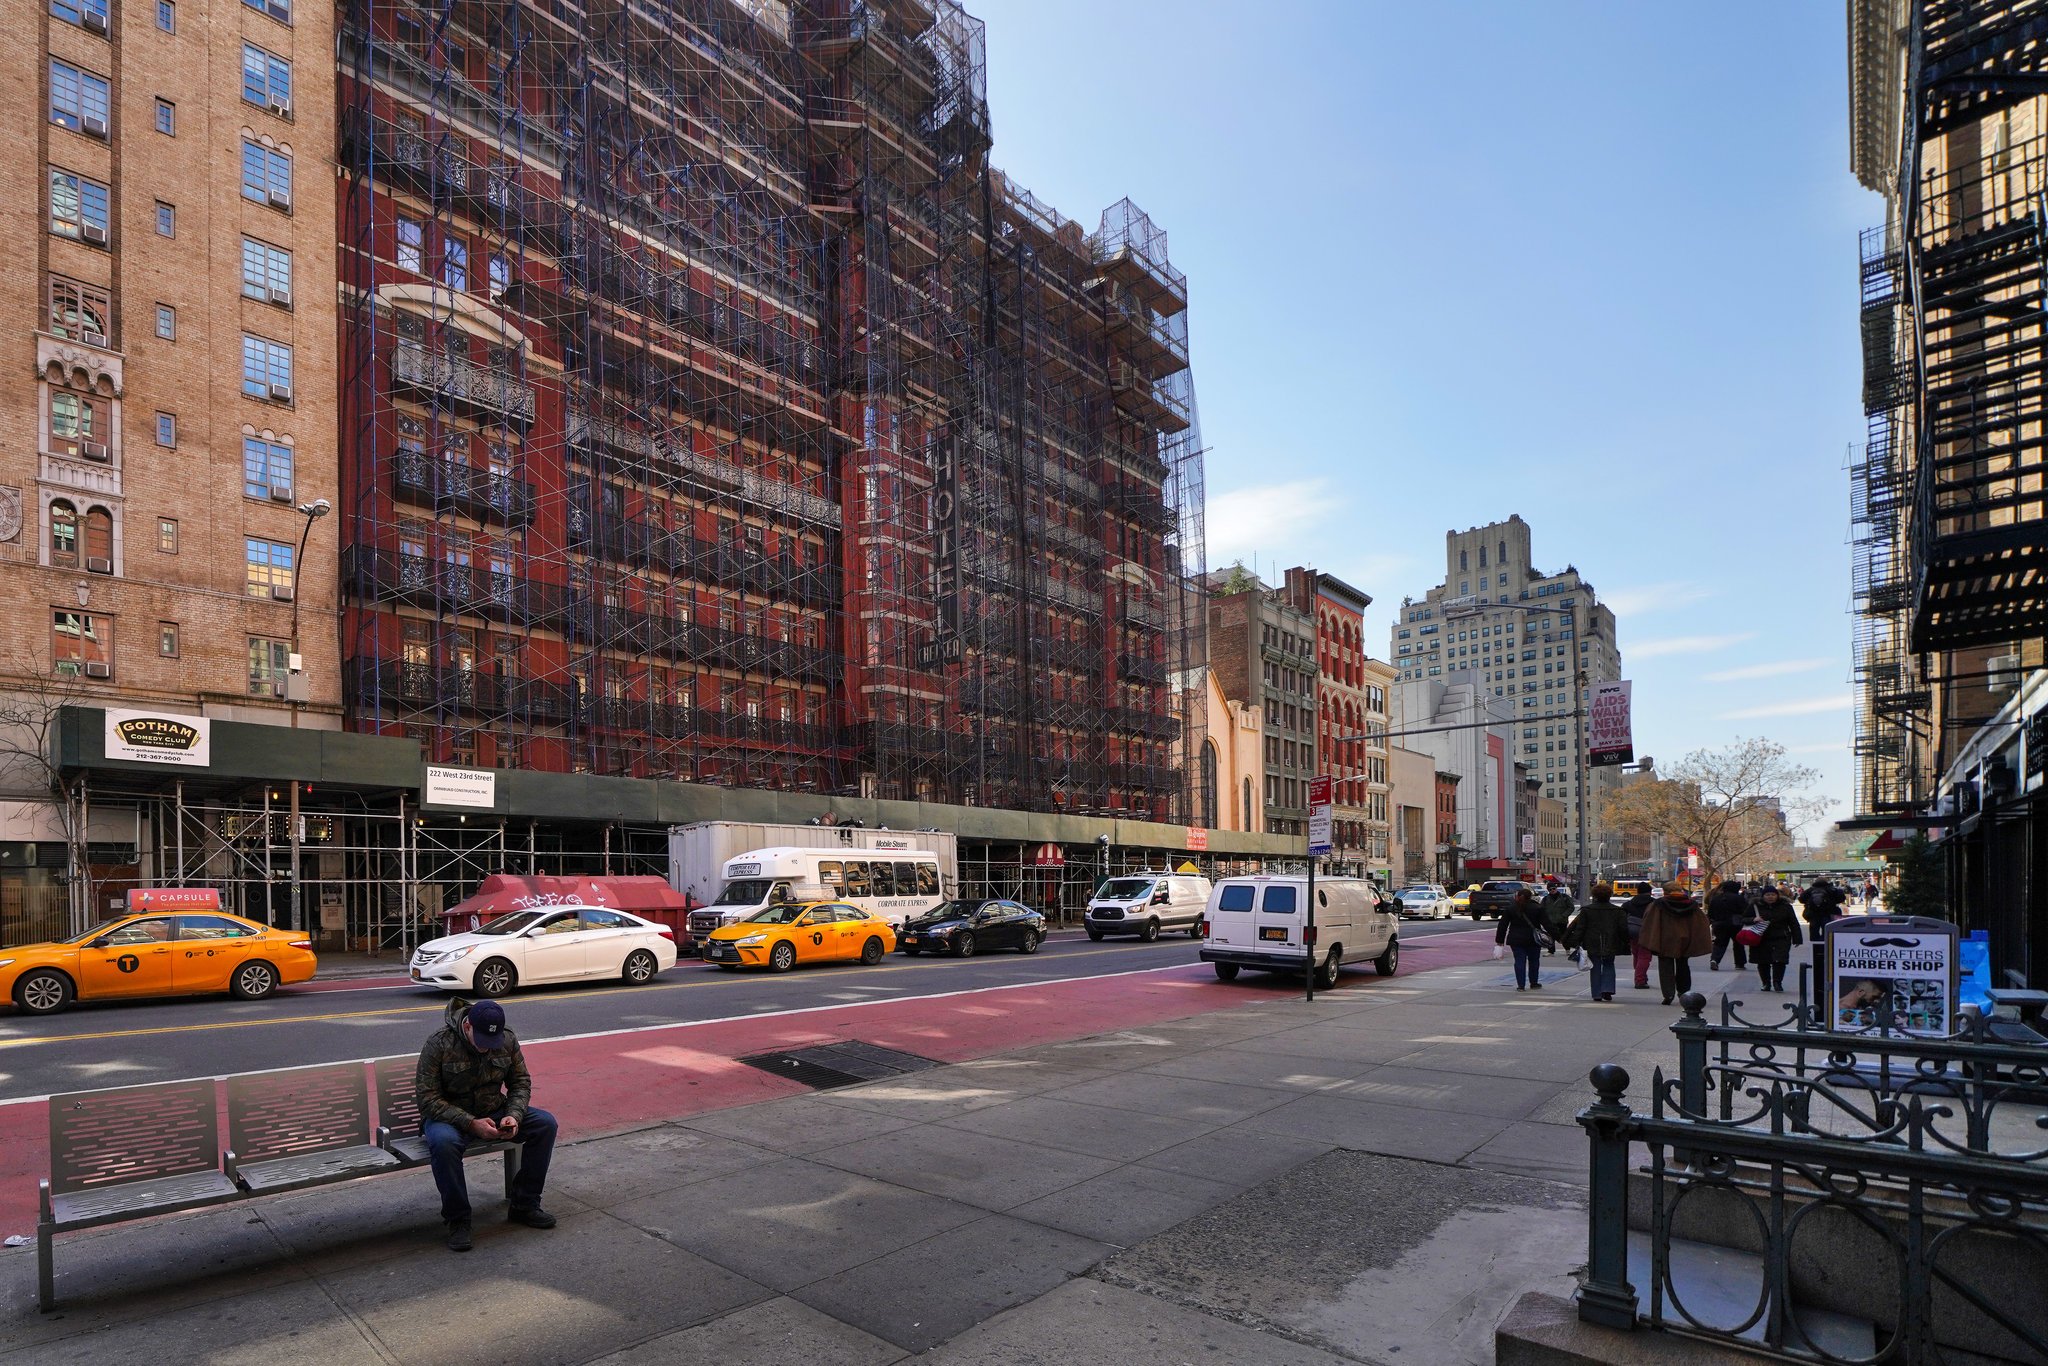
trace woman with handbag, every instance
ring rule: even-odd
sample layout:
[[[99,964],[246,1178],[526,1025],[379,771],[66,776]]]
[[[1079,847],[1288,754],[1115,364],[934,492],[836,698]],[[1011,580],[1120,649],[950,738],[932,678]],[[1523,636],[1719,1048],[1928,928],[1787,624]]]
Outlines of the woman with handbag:
[[[1767,887],[1758,905],[1759,920],[1738,932],[1738,943],[1745,936],[1755,936],[1751,953],[1758,970],[1763,992],[1783,992],[1784,979],[1792,948],[1804,942],[1792,903],[1783,898],[1776,887]]]
[[[1542,911],[1526,887],[1516,892],[1513,902],[1504,912],[1496,928],[1496,945],[1506,944],[1513,954],[1517,991],[1541,988],[1540,971],[1542,952],[1547,939],[1546,924]]]
[[[1565,942],[1575,950],[1583,950],[1590,963],[1591,994],[1595,1001],[1613,1001],[1616,984],[1615,958],[1631,946],[1625,908],[1612,902],[1612,885],[1602,881],[1593,887],[1590,901],[1570,924],[1565,935]]]

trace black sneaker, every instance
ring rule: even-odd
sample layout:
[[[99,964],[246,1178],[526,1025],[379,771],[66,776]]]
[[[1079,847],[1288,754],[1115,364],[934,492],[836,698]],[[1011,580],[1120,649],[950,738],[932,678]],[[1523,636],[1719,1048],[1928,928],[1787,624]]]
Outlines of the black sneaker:
[[[447,1233],[446,1244],[450,1251],[465,1252],[472,1249],[472,1226],[469,1219],[447,1220]]]
[[[552,1229],[558,1222],[555,1216],[536,1206],[529,1208],[513,1208],[509,1210],[508,1220],[534,1229]]]

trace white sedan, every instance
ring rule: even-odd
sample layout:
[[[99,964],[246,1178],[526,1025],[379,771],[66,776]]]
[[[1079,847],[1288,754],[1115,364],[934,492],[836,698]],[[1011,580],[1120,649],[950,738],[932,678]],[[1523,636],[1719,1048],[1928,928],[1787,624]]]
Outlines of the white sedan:
[[[1403,918],[1433,919],[1450,919],[1453,909],[1444,888],[1433,884],[1412,884],[1399,890],[1396,895],[1401,904]]]
[[[648,982],[678,961],[672,929],[623,911],[595,906],[553,906],[502,915],[475,930],[423,943],[416,950],[410,964],[410,980],[450,991],[499,998],[516,986],[584,980],[619,980],[636,985]]]

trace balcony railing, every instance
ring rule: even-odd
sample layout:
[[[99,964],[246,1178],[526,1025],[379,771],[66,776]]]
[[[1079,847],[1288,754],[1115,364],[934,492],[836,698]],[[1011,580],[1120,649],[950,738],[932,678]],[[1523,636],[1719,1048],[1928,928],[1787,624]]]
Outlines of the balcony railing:
[[[560,628],[576,600],[566,587],[412,553],[369,546],[353,546],[345,552],[344,577],[367,602],[402,602],[435,610],[469,614],[495,620]]]
[[[391,358],[393,381],[434,392],[440,396],[528,423],[534,419],[536,408],[534,388],[511,374],[431,351],[418,342],[400,341],[394,345]]]
[[[640,432],[572,411],[568,418],[568,439],[572,445],[612,450],[633,460],[649,461],[686,473],[698,481],[709,496],[732,496],[756,510],[779,511],[793,519],[837,530],[841,524],[841,510],[836,503],[782,481],[770,479],[740,467],[689,451],[686,437]]]
[[[422,451],[400,450],[392,459],[394,492],[403,499],[439,508],[453,508],[486,520],[518,527],[532,522],[534,510],[534,488],[530,483],[461,462],[431,457]]]

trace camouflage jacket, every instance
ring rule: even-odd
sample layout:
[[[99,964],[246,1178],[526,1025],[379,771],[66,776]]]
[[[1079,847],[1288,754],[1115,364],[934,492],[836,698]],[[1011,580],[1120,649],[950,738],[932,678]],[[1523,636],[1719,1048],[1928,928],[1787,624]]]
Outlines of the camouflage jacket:
[[[493,1051],[477,1051],[452,1024],[430,1037],[420,1053],[414,1088],[423,1126],[437,1121],[464,1128],[472,1119],[524,1115],[531,1097],[531,1079],[515,1034],[508,1026],[503,1047]]]

